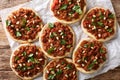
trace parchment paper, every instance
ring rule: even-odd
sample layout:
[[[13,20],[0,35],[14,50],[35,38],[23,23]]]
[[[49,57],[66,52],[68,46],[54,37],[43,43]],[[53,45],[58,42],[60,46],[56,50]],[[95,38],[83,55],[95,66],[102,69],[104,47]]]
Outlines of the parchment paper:
[[[119,43],[120,39],[120,29],[118,23],[117,26],[117,33],[115,38],[109,41],[104,43],[106,46],[108,50],[108,59],[106,63],[102,68],[102,69],[96,72],[97,73],[89,74],[82,74],[84,73],[79,72],[79,80],[82,80],[94,77],[95,76],[106,72],[111,69],[113,69],[118,66],[120,65],[120,41]],[[44,23],[45,24],[49,22],[53,22],[57,20],[53,17],[53,16],[49,9],[50,5],[50,0],[33,0],[31,1],[26,3],[10,8],[5,9],[0,11],[0,13],[4,27],[5,29],[5,20],[8,14],[12,11],[17,9],[21,7],[28,7],[32,8],[38,12],[38,13],[41,17]],[[87,11],[91,8],[97,6],[98,6],[110,9],[114,14],[114,10],[110,0],[87,0]],[[82,30],[80,26],[80,22],[76,22],[78,23],[71,24],[71,26],[73,29],[76,35],[76,44],[83,38],[87,38],[87,36]],[[13,50],[20,44],[12,40],[9,36],[10,35],[6,33],[11,49]],[[39,78],[33,79],[36,80],[42,80],[42,77],[37,77]],[[33,44],[39,45],[39,42],[38,41]]]

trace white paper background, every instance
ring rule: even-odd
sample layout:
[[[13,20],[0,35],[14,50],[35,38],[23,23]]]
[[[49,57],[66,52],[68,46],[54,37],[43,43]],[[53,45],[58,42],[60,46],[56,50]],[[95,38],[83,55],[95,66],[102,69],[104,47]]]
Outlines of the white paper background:
[[[106,47],[107,45],[108,51],[108,59],[106,63],[101,70],[100,70],[95,73],[91,74],[84,74],[79,72],[79,80],[82,80],[90,78],[95,76],[106,72],[111,69],[113,69],[118,66],[120,65],[120,41],[119,43],[120,39],[120,29],[118,23],[117,25],[118,29],[116,30],[118,30],[115,38],[109,41],[110,42],[105,42]],[[5,19],[6,19],[7,15],[12,11],[17,9],[21,7],[28,7],[32,8],[37,11],[39,15],[40,15],[42,19],[45,24],[49,22],[53,22],[57,20],[53,17],[53,16],[49,9],[50,5],[50,0],[33,0],[33,1],[22,4],[14,7],[5,9],[0,11],[0,14],[2,19],[2,23],[5,24]],[[87,0],[87,10],[88,10],[93,7],[97,6],[104,7],[110,9],[113,13],[114,11],[114,10],[110,0]],[[81,30],[80,23],[78,22],[76,23],[71,25],[76,35],[76,44],[81,40],[79,39],[86,38],[87,36],[87,35],[83,33],[82,28]],[[11,39],[10,37],[9,39],[9,34],[6,33],[8,40],[10,44],[11,49],[14,50],[19,44]],[[34,80],[42,80],[42,77],[39,77]],[[39,45],[38,41],[33,44]],[[4,29],[5,27],[5,26],[4,24]]]

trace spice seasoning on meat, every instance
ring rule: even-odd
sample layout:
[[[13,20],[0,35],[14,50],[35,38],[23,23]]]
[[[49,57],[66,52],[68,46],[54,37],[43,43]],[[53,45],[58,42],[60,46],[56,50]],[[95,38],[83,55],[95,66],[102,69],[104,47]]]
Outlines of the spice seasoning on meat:
[[[65,53],[70,53],[72,48],[73,48],[74,44],[74,36],[73,32],[69,26],[67,25],[63,25],[62,23],[56,22],[55,23],[51,23],[47,24],[46,28],[43,29],[41,36],[41,40],[40,40],[42,43],[43,48],[46,53],[51,56],[56,57],[61,56],[59,57],[64,56],[67,54]]]
[[[83,13],[85,11],[83,11],[86,5],[86,4],[85,0],[53,0],[51,7],[52,13],[53,11],[54,16],[61,20],[70,21],[72,21],[80,18],[80,17]]]
[[[25,77],[29,77],[27,78],[31,77],[35,77],[34,76],[39,74],[39,73],[43,72],[44,65],[46,64],[46,58],[43,53],[42,51],[41,53],[41,51],[37,46],[33,45],[27,45],[23,46],[24,45],[20,46],[17,50],[16,49],[12,55],[11,59],[11,63],[9,64],[11,64],[11,68],[16,72],[17,72],[17,73],[19,76],[24,78]]]
[[[88,72],[94,70],[98,70],[101,66],[106,60],[107,59],[106,54],[107,56],[107,49],[104,47],[102,43],[94,40],[83,40],[79,45],[75,51],[73,57],[74,55],[73,61],[74,59],[74,62],[78,68],[82,68],[83,69],[87,72],[88,70]]]
[[[115,15],[111,12],[109,12],[111,11],[107,9],[107,10],[100,8],[97,8],[93,9],[89,12],[88,13],[85,18],[84,20],[83,18],[82,24],[84,29],[86,29],[86,32],[92,34],[90,35],[88,33],[89,36],[93,35],[97,40],[101,39],[105,39],[104,40],[108,38],[109,38],[114,35],[116,31],[115,20]]]
[[[71,62],[69,62],[65,59],[58,59],[60,60],[56,60],[52,61],[46,66],[44,74],[45,74],[44,78],[47,80],[77,80],[77,71],[75,65]]]
[[[7,30],[14,39],[18,40],[27,41],[36,39],[36,37],[41,30],[42,28],[42,21],[38,15],[30,9],[24,8],[20,8],[19,10],[15,11],[9,16],[8,17],[6,21],[6,28]]]

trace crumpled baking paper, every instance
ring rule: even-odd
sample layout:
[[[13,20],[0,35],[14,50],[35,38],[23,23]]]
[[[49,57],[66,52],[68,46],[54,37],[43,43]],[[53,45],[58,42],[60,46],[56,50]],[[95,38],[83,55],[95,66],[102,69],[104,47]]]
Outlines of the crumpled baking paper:
[[[118,23],[117,24],[117,33],[114,39],[113,39],[109,41],[104,43],[106,46],[108,50],[108,59],[106,63],[102,68],[102,69],[92,74],[86,74],[79,72],[79,80],[82,80],[94,77],[97,75],[104,73],[111,69],[113,69],[118,66],[120,65],[120,41],[119,43],[120,39],[120,29]],[[0,13],[4,27],[5,29],[5,21],[7,16],[10,12],[15,10],[21,7],[29,7],[37,11],[38,13],[41,17],[44,23],[45,24],[49,22],[53,22],[56,21],[56,20],[50,11],[50,1],[52,0],[32,0],[32,1],[22,4],[19,5],[14,7],[5,9],[0,11]],[[96,6],[107,8],[109,9],[114,13],[115,13],[111,2],[110,0],[87,0],[87,11],[93,7],[97,7]],[[76,46],[77,44],[81,39],[89,37],[82,31],[82,30],[80,26],[80,22],[78,22],[70,25],[73,29],[76,35]],[[20,44],[12,40],[9,36],[10,35],[6,33],[10,46],[13,52],[13,50]],[[42,80],[42,77],[40,76],[33,80]],[[38,41],[37,42],[33,42],[35,43],[33,44],[40,45]]]

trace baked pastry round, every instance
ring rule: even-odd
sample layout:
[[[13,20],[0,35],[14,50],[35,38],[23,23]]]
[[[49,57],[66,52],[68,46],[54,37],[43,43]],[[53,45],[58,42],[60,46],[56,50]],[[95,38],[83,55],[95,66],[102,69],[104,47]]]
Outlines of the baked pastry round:
[[[31,9],[27,8],[21,8],[19,9],[14,11],[7,17],[6,22],[6,30],[12,39],[20,43],[24,43],[36,41],[34,40],[38,39],[38,35],[41,30],[43,26],[43,23],[41,19],[36,12]]]
[[[73,64],[71,59],[65,58],[61,59],[58,59],[50,61],[46,67],[45,67],[43,75],[43,80],[78,80],[78,78],[77,73],[78,73],[76,68],[74,64]]]
[[[84,73],[91,73],[95,72],[101,68],[103,66],[107,59],[107,50],[103,44],[101,44],[103,43],[95,40],[90,39],[86,39],[79,42],[79,43],[75,49],[73,53],[73,61],[78,70]]]
[[[58,58],[62,58],[66,56],[72,52],[74,46],[75,40],[75,36],[73,31],[71,27],[67,25],[63,24],[59,22],[54,22],[56,23],[49,23],[45,25],[41,32],[39,38],[40,36],[40,41],[39,39],[41,46],[41,47],[46,56],[48,56],[50,58],[54,59]]]
[[[81,19],[85,13],[86,11],[86,0],[51,0],[51,6],[50,4],[51,10],[52,11],[54,16],[55,16],[57,20],[63,23],[65,23],[69,24],[74,23],[80,20],[81,20]]]
[[[29,80],[34,78],[38,76],[39,75],[41,75],[45,66],[47,62],[47,60],[44,54],[41,50],[40,48],[35,45],[31,44],[23,44],[21,45],[17,48],[13,52],[10,59],[10,66],[14,73],[22,79],[28,80],[29,78]]]
[[[90,10],[88,12],[85,16],[82,21],[81,26],[84,32],[94,39],[100,41],[107,41],[111,39],[115,36],[116,30],[116,18],[114,14],[108,9],[105,9],[100,7],[96,7],[94,8],[93,8]]]

